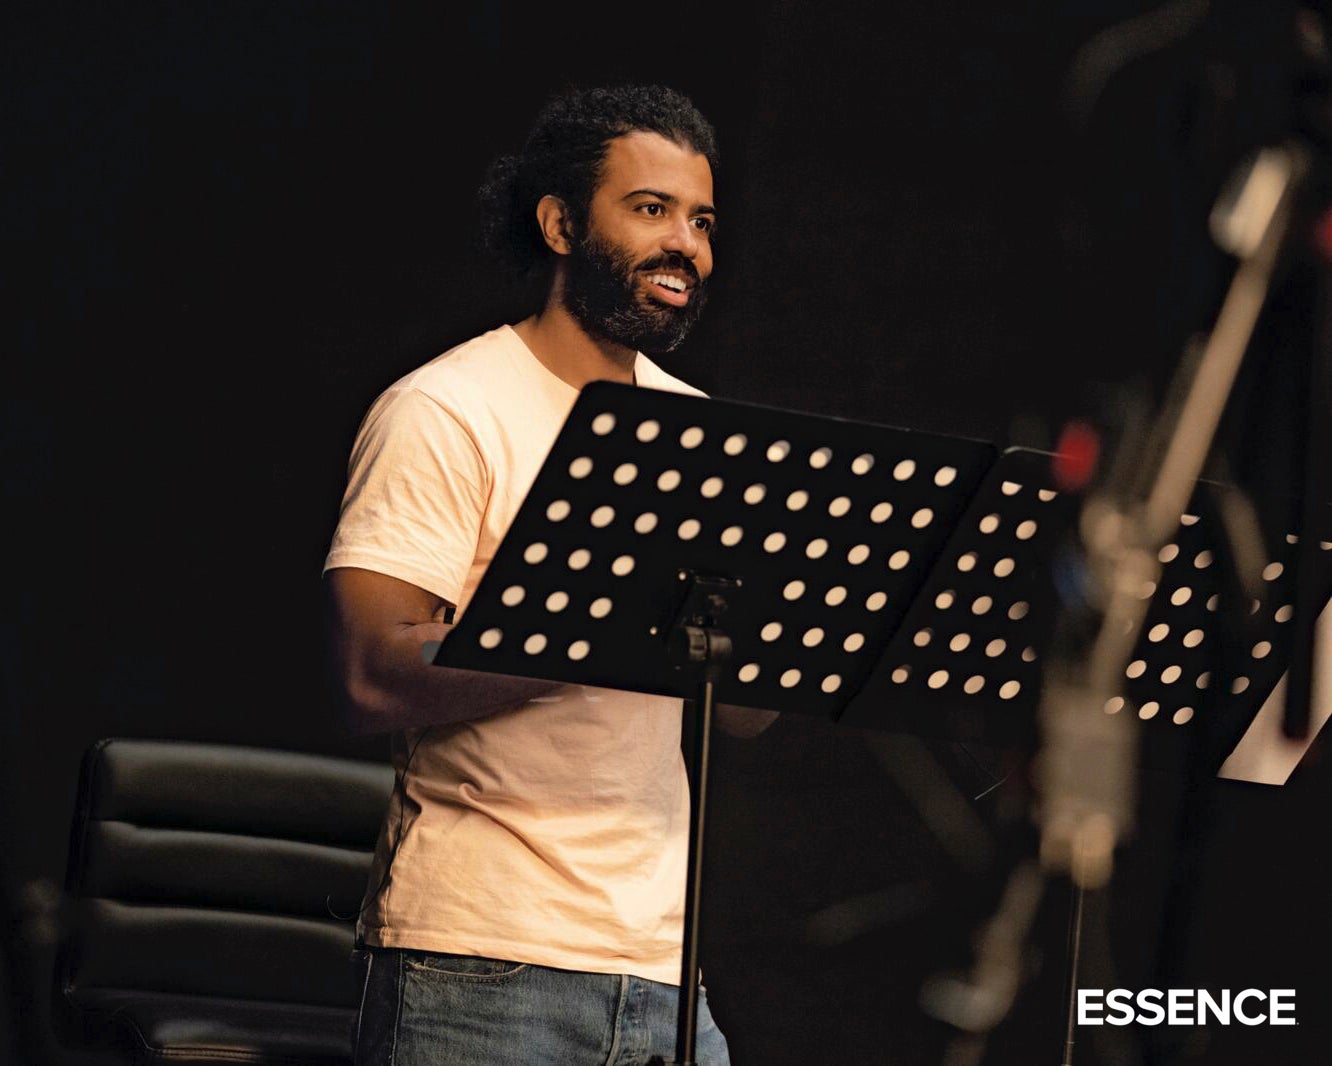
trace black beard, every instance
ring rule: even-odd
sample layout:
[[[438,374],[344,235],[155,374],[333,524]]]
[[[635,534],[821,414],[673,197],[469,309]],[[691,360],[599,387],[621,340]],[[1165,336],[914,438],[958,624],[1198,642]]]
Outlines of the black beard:
[[[576,242],[568,260],[562,299],[563,305],[588,334],[652,355],[670,352],[680,345],[698,320],[706,300],[706,291],[692,264],[681,256],[663,255],[633,266],[630,256],[594,236]],[[695,282],[686,305],[680,308],[644,301],[636,283],[636,274],[659,269],[677,269],[693,276]]]

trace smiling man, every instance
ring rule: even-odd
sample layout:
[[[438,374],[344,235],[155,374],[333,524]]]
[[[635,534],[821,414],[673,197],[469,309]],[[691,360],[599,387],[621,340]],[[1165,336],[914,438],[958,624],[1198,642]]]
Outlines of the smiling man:
[[[393,731],[398,782],[382,833],[357,935],[366,948],[366,983],[358,1036],[357,1065],[634,1064],[673,1057],[690,798],[680,751],[679,700],[427,666],[422,644],[444,639],[448,609],[464,611],[583,384],[601,379],[696,393],[649,358],[676,348],[699,318],[713,264],[715,142],[712,128],[683,96],[658,86],[566,93],[541,111],[520,155],[497,160],[481,193],[488,244],[520,273],[547,272],[546,299],[537,314],[457,346],[391,386],[372,406],[353,445],[347,493],[326,565],[334,662],[352,725],[363,731]],[[726,1044],[700,995],[697,1062],[711,1066],[728,1062]],[[718,722],[733,732],[757,732],[769,716],[726,708]]]

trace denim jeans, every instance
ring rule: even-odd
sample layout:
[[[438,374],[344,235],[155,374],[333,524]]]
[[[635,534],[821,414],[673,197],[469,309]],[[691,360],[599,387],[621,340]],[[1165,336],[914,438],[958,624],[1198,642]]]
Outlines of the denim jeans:
[[[392,949],[370,949],[364,953],[365,982],[356,1043],[355,1066],[644,1066],[674,1059],[678,988],[632,976],[574,972],[494,959]],[[700,987],[695,1061],[701,1066],[730,1066],[726,1040],[711,1018],[704,992]]]

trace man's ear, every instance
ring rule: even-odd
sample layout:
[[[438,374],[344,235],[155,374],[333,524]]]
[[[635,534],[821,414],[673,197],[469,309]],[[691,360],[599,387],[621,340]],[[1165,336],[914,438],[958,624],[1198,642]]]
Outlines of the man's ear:
[[[567,207],[560,198],[548,194],[542,197],[536,208],[536,216],[545,242],[550,249],[561,256],[571,254],[573,242],[572,226]]]

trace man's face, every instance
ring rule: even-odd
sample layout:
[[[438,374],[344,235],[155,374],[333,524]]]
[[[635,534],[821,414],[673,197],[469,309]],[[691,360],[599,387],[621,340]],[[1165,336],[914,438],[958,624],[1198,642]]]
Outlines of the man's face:
[[[697,320],[705,302],[705,283],[712,270],[711,237],[716,217],[712,202],[712,174],[705,156],[654,133],[636,132],[613,139],[607,148],[601,181],[592,197],[585,234],[576,235],[568,260],[563,299],[565,307],[588,333],[654,355],[678,347]]]

